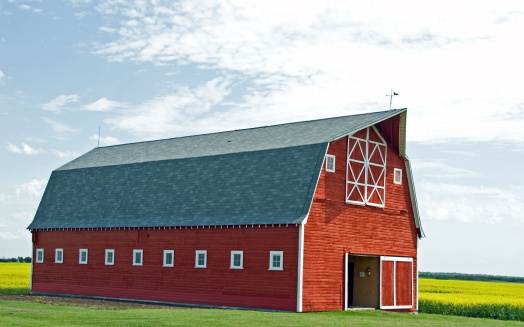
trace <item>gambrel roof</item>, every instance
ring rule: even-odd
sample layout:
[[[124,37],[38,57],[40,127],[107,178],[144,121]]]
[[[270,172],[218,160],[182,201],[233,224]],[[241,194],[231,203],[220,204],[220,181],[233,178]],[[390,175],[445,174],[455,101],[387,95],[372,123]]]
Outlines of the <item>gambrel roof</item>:
[[[209,134],[96,148],[52,172],[34,220],[27,229],[75,228],[143,227],[213,226],[265,224],[299,224],[307,217],[328,145],[332,141],[404,113],[405,109],[387,111]]]

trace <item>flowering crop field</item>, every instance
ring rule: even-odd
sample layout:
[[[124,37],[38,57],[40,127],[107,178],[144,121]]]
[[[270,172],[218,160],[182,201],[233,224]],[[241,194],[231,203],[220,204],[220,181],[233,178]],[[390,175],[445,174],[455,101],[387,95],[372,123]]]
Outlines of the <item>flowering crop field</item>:
[[[29,294],[30,279],[31,267],[31,263],[0,263],[0,294]]]
[[[425,313],[431,313],[495,319],[524,321],[524,284],[474,281],[452,280],[420,279],[419,294],[419,311]]]

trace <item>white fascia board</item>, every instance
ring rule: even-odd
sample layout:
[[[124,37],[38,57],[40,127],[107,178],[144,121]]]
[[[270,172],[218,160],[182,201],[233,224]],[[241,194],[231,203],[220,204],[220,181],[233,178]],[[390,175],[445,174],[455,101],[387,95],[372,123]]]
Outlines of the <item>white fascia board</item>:
[[[406,172],[412,205],[412,206],[415,222],[416,227],[420,230],[420,238],[425,238],[425,234],[424,233],[421,225],[417,199],[414,184],[413,178],[412,171],[409,159],[406,154],[403,157],[405,162]]]

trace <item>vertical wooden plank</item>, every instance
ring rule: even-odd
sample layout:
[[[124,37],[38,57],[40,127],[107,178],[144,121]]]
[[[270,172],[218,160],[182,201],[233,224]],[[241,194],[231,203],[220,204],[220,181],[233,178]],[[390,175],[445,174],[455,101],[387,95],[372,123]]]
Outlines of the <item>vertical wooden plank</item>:
[[[412,305],[412,262],[408,262],[396,261],[396,274],[395,278],[396,290],[396,306],[408,305]]]
[[[382,265],[381,272],[382,276],[381,295],[381,302],[382,300],[381,306],[392,306],[395,304],[394,297],[395,296],[394,291],[394,261],[382,261]]]

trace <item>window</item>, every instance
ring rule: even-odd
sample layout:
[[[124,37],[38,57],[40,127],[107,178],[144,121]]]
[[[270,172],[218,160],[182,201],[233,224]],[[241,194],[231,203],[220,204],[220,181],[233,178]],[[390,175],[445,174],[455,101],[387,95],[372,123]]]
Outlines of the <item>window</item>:
[[[137,249],[133,250],[133,265],[138,266],[142,266],[143,264],[143,250],[141,249]]]
[[[106,249],[105,252],[105,265],[114,265],[114,256],[115,250],[113,249]]]
[[[283,251],[270,251],[270,259],[269,270],[283,270]]]
[[[163,265],[165,267],[174,267],[174,250],[164,250],[164,254]]]
[[[57,249],[59,248],[55,249],[55,263],[63,263],[63,249]]]
[[[387,145],[375,125],[361,130],[348,137],[348,148],[346,178],[346,203],[381,207],[385,207],[385,185]]]
[[[402,170],[397,168],[395,168],[394,171],[394,183],[397,184],[402,184]]]
[[[44,249],[36,249],[36,263],[43,263],[44,261]]]
[[[243,269],[243,251],[231,251],[231,256],[230,269]]]
[[[196,253],[195,264],[195,268],[207,268],[207,250],[197,250]]]
[[[327,172],[335,172],[335,156],[333,155],[328,155],[330,154],[326,155],[326,168],[325,168]]]
[[[79,252],[79,264],[87,264],[88,260],[88,250],[86,249],[80,249]]]

